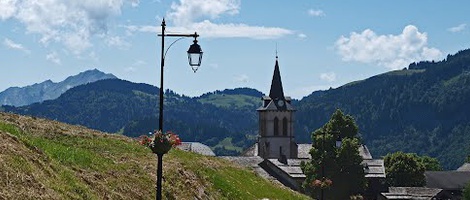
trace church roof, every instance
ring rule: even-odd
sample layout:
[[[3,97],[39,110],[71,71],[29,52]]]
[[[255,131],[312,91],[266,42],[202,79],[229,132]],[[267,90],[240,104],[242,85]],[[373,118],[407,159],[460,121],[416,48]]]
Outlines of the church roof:
[[[272,80],[269,96],[263,96],[262,101],[263,99],[263,105],[259,108],[256,110],[261,111],[295,111],[295,110],[291,104],[291,98],[289,97],[284,96],[284,93],[281,78],[279,67],[278,57],[276,55],[276,60],[275,67]]]
[[[274,100],[278,100],[280,99],[285,100],[282,83],[281,78],[278,61],[276,56],[276,60],[274,72],[271,86],[270,90],[269,97]]]

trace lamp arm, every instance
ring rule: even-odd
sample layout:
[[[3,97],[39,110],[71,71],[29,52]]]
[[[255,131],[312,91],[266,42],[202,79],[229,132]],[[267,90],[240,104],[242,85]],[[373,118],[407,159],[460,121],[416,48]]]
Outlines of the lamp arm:
[[[184,39],[186,37],[181,37],[177,39],[170,44],[166,50],[164,54],[163,59],[166,59],[166,55],[171,47],[173,45],[180,40]]]

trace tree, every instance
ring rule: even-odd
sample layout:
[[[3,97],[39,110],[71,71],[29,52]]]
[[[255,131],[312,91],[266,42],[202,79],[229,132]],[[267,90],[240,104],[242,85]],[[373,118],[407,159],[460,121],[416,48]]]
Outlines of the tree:
[[[470,200],[470,182],[468,184],[467,182],[466,188],[465,186],[462,196],[463,194],[463,199],[466,200]]]
[[[362,163],[362,158],[359,153],[360,142],[357,137],[358,129],[353,118],[349,115],[345,115],[338,109],[333,114],[328,122],[322,127],[313,132],[311,136],[313,141],[310,153],[312,159],[301,164],[301,168],[306,176],[306,179],[303,184],[303,188],[313,197],[321,196],[323,191],[324,199],[349,199],[350,196],[362,193],[366,185],[366,181]],[[337,148],[335,144],[339,138],[341,141],[341,146]]]
[[[470,155],[468,156],[467,157],[466,162],[469,163],[470,163]]]
[[[439,162],[436,158],[434,158],[427,156],[420,156],[422,157],[418,157],[418,161],[425,167],[425,171],[441,171],[443,170],[442,167]]]
[[[384,163],[386,171],[387,182],[388,182],[390,186],[399,187],[417,187],[424,186],[425,182],[424,171],[425,173],[425,167],[422,163],[420,158],[415,154],[399,152],[396,152],[391,154],[390,153],[385,156]]]

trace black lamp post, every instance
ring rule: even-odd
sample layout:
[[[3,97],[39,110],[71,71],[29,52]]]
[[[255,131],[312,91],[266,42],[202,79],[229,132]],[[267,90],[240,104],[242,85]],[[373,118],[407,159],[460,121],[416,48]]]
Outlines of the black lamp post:
[[[176,42],[183,38],[188,37],[193,37],[194,39],[193,43],[187,51],[189,64],[194,72],[196,72],[198,68],[201,64],[202,58],[203,53],[201,47],[197,43],[197,37],[199,36],[196,32],[193,34],[166,34],[165,31],[166,24],[164,18],[161,23],[162,33],[157,35],[162,37],[161,56],[161,75],[160,79],[159,108],[159,130],[163,133],[163,100],[164,92],[163,88],[164,74],[164,63],[166,54],[170,47]],[[162,159],[164,154],[157,154],[158,159],[157,172],[157,189],[156,200],[162,200]],[[181,37],[171,44],[165,52],[164,42],[165,37]]]

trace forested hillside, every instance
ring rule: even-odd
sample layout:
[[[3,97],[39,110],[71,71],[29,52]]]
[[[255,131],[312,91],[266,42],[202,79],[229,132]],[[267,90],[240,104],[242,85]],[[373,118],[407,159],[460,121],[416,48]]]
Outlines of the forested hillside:
[[[6,111],[58,120],[66,123],[77,124],[108,132],[118,132],[127,136],[136,137],[149,132],[158,128],[158,95],[159,89],[153,86],[145,84],[139,84],[117,79],[109,79],[96,82],[72,88],[57,99],[18,108],[9,106],[3,107]],[[231,138],[238,143],[232,145],[239,147],[238,150],[253,143],[252,138],[246,135],[255,135],[256,117],[253,106],[248,106],[249,108],[217,106],[210,103],[203,103],[205,98],[192,98],[179,95],[167,89],[165,94],[164,109],[164,129],[174,131],[179,134],[184,141],[198,141],[214,147],[225,138]],[[250,98],[245,95],[236,95],[241,98],[240,102]]]
[[[393,71],[324,91],[317,91],[299,101],[294,100],[293,105],[297,108],[295,133],[297,142],[310,143],[310,133],[323,125],[337,108],[354,117],[359,127],[363,143],[367,144],[374,157],[384,156],[386,153],[398,151],[413,152],[438,158],[444,167],[452,169],[462,164],[466,155],[470,155],[470,107],[466,104],[470,103],[470,49],[448,56],[444,61],[412,63],[407,69]],[[3,110],[17,113],[45,117],[110,132],[115,132],[130,136],[139,136],[157,128],[158,120],[158,88],[144,84],[138,84],[116,79],[99,81],[71,89],[57,99],[18,108],[7,106]],[[220,147],[215,153],[233,154],[253,144],[256,140],[258,125],[256,108],[260,105],[260,98],[263,94],[257,90],[246,88],[240,88],[208,93],[201,96],[192,98],[167,90],[165,94],[165,129],[177,132],[184,141],[200,141],[212,147]],[[289,96],[289,91],[284,92]]]
[[[330,114],[337,108],[355,117],[364,141],[375,156],[384,155],[389,152],[399,151],[413,152],[438,158],[446,168],[454,168],[459,166],[470,152],[470,107],[466,104],[470,103],[470,50],[464,50],[439,62],[423,62],[410,64],[408,69],[394,71],[345,85],[336,89],[331,89],[318,94],[313,94],[302,99],[298,107],[297,117],[298,121],[297,132],[311,132],[326,122]],[[308,136],[300,134],[297,139],[308,142]]]

